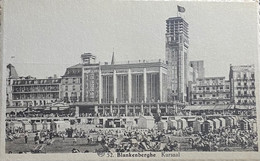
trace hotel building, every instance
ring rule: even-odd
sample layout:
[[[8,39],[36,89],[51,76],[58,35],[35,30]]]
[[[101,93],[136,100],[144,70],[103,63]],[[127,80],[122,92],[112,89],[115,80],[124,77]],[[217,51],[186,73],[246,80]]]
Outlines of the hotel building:
[[[230,73],[229,73],[231,88],[231,102],[236,105],[255,105],[256,103],[255,83],[255,70],[254,65],[250,65],[232,66],[231,64],[230,69]]]
[[[229,104],[230,102],[230,82],[226,80],[225,81],[225,77],[206,77],[204,78],[198,78],[195,83],[194,82],[191,86],[191,91],[190,104],[193,105],[202,105]]]

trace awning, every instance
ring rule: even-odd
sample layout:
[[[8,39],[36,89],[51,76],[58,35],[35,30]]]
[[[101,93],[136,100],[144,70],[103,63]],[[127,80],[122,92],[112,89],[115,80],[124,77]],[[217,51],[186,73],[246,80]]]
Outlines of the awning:
[[[255,108],[255,106],[243,105],[235,105],[235,109],[243,110],[247,110]]]

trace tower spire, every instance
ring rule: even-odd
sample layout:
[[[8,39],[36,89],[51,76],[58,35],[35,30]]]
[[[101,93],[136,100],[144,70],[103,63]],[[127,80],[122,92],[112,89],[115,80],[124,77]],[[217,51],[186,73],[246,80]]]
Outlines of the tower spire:
[[[113,52],[112,56],[111,65],[114,65],[115,63],[114,53],[114,49],[113,47]]]

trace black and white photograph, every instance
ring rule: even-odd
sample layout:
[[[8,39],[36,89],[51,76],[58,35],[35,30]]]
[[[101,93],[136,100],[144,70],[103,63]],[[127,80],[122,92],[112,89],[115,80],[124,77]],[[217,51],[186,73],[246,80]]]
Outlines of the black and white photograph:
[[[106,1],[72,0],[1,0],[1,35],[2,39],[1,50],[2,77],[1,128],[1,147],[6,158],[19,155],[23,157],[32,154],[42,157],[48,154],[57,154],[65,158],[64,154],[81,153],[81,157],[93,156],[97,159],[133,159],[138,160],[146,158],[180,159],[188,154],[221,157],[222,153],[237,158],[245,152],[253,157],[259,156],[259,62],[259,2],[255,1],[226,2],[194,1],[128,1],[112,0]],[[80,155],[73,154],[72,159]]]

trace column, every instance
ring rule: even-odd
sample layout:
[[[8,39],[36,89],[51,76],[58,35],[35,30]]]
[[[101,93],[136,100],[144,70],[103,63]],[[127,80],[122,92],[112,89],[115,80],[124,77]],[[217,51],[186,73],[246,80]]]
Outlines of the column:
[[[113,116],[113,111],[112,102],[111,100],[110,109],[111,116]]]
[[[160,106],[158,101],[157,106],[157,112],[159,115],[160,111]]]
[[[128,69],[128,102],[131,103],[132,97],[132,82],[131,69]]]
[[[145,67],[143,72],[144,84],[144,102],[146,102],[147,98],[147,80],[146,69]]]
[[[166,103],[165,108],[166,115],[168,112],[168,107]]]
[[[159,74],[159,93],[160,97],[159,98],[161,102],[164,102],[163,97],[163,85],[162,84],[163,80],[162,76],[163,78],[162,67],[160,67]]]
[[[112,102],[117,103],[116,99],[117,101],[117,83],[116,70],[114,70],[113,73],[113,91],[114,101]]]
[[[128,114],[128,105],[126,103],[125,107],[125,116],[129,115]],[[125,102],[127,103],[129,102]]]
[[[103,90],[102,88],[103,86],[103,81],[101,72],[101,68],[99,66],[99,104],[102,103],[102,101],[101,103]]]
[[[103,117],[105,114],[105,107],[103,105]]]
[[[82,78],[81,76],[82,80],[82,102],[85,102],[84,95],[85,97],[85,82],[84,71],[84,67],[82,67]]]
[[[120,105],[118,105],[118,116],[120,116]]]
[[[144,105],[143,104],[144,102],[142,100],[141,109],[141,115],[144,115]]]
[[[135,111],[136,106],[133,106],[133,115],[136,116],[136,109]]]
[[[98,114],[98,106],[96,105],[95,104],[94,109],[95,113]]]
[[[75,117],[79,117],[79,106],[76,106],[75,109]]]

